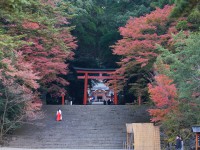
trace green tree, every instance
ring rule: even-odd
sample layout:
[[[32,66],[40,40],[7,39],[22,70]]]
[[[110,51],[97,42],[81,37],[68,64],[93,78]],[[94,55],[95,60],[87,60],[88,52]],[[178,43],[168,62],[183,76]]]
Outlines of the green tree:
[[[178,111],[173,111],[168,115],[166,120],[162,122],[165,131],[168,136],[169,140],[177,134],[183,134],[184,138],[188,138],[191,134],[190,130],[192,125],[200,124],[200,117],[199,113],[200,107],[200,91],[199,87],[200,81],[200,76],[199,67],[200,59],[199,57],[200,53],[199,49],[200,43],[199,39],[200,37],[200,33],[191,33],[188,37],[181,32],[174,37],[175,43],[175,51],[170,51],[166,49],[160,48],[163,52],[157,61],[157,65],[159,65],[160,59],[166,65],[170,66],[170,71],[165,71],[165,74],[169,76],[173,79],[175,84],[177,88],[178,98],[177,100],[178,104]]]
[[[150,11],[150,1],[135,1],[117,0],[119,1],[113,0],[102,0],[104,1],[90,0],[85,1],[79,0],[70,1],[72,5],[71,14],[75,14],[73,19],[71,21],[72,25],[76,26],[74,32],[73,30],[73,35],[77,36],[79,46],[76,52],[76,57],[74,61],[74,66],[83,66],[83,61],[88,61],[87,67],[99,67],[103,68],[108,67],[117,67],[115,62],[119,59],[117,56],[113,56],[111,50],[110,45],[113,45],[115,41],[122,37],[118,34],[118,27],[123,26],[130,17],[130,16],[135,17],[140,16]]]
[[[175,6],[173,11],[171,15],[172,19],[174,16],[175,18],[182,17],[186,17],[188,22],[192,24],[192,26],[190,25],[191,30],[195,30],[197,31],[199,30],[200,22],[200,1],[198,0],[176,0],[175,2]]]
[[[151,3],[152,8],[153,7],[157,7],[162,8],[166,5],[169,4],[171,4],[169,5],[174,4],[175,0],[153,0]]]

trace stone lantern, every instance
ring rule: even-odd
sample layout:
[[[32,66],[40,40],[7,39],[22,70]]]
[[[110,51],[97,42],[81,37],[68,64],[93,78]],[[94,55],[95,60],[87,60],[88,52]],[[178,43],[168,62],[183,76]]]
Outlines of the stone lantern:
[[[195,145],[196,149],[194,150],[200,150],[200,126],[192,126],[192,130],[196,135],[196,147]]]

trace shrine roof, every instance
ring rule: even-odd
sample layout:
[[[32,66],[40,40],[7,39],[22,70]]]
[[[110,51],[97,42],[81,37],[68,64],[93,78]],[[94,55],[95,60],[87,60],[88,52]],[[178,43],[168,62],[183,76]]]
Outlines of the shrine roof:
[[[192,131],[196,133],[200,133],[200,126],[192,126]]]

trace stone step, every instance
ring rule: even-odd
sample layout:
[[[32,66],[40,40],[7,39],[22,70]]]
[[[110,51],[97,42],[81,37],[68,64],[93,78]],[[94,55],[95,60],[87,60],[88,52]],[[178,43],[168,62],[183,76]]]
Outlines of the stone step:
[[[149,120],[145,107],[141,109],[137,106],[115,105],[88,105],[84,106],[72,105],[59,106],[61,108],[63,116],[63,120],[59,122],[55,122],[55,113],[58,108],[58,106],[54,105],[49,105],[47,106],[42,106],[45,113],[45,118],[43,119],[31,122],[33,124],[25,125],[16,131],[12,137],[9,143],[9,147],[22,148],[48,148],[83,149],[121,149],[126,138],[126,128],[125,124],[133,122],[141,122],[141,115],[147,116],[144,121],[148,122]]]

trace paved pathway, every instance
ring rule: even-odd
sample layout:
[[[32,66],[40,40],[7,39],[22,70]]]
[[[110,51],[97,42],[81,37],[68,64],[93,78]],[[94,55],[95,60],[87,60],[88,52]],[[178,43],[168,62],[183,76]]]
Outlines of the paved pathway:
[[[46,149],[51,148],[56,149],[122,149],[123,143],[126,139],[125,127],[125,123],[140,122],[146,122],[148,118],[145,108],[139,109],[139,106],[125,105],[85,105],[87,106],[79,105],[66,105],[60,107],[62,111],[63,115],[63,121],[59,122],[55,122],[55,113],[58,107],[59,106],[53,105],[44,106],[45,117],[44,119],[33,122],[34,125],[25,125],[20,129],[15,132],[10,141],[8,147],[11,148],[19,148]]]

